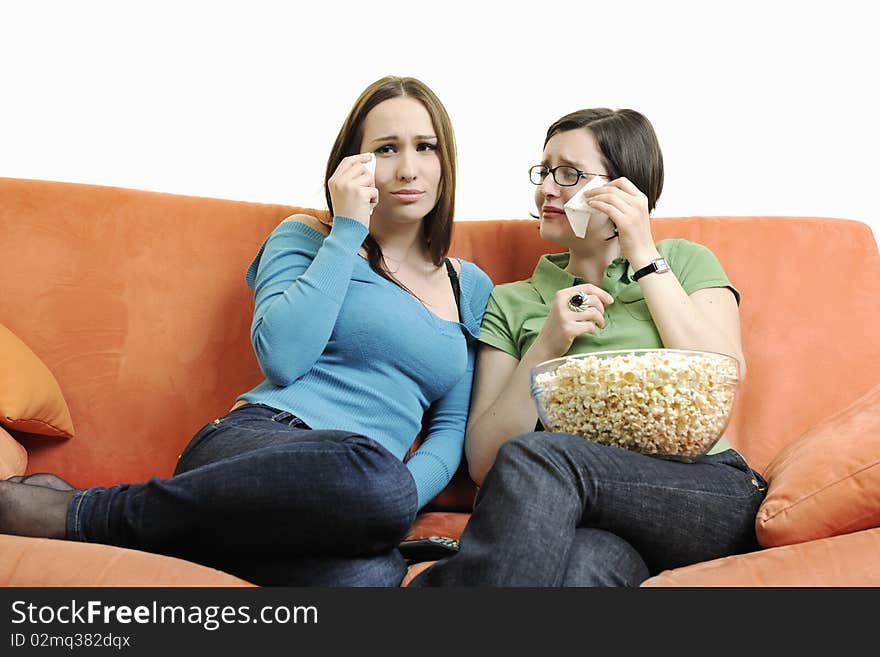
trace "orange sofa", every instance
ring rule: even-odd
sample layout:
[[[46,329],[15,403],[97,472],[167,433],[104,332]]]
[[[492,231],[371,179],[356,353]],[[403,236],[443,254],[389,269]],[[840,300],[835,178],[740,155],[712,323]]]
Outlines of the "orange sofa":
[[[56,383],[53,420],[46,409],[0,412],[7,471],[55,472],[80,488],[170,475],[180,451],[200,425],[226,412],[237,395],[262,378],[249,342],[252,301],[243,273],[262,241],[280,220],[302,208],[191,197],[87,185],[0,178],[0,393],[0,407],[22,390],[24,377],[3,350],[25,347],[44,369],[43,390]],[[656,218],[655,238],[682,237],[704,243],[716,253],[742,294],[742,326],[748,370],[726,435],[769,480],[769,492],[756,523],[763,550],[660,573],[644,585],[880,585],[880,340],[875,336],[880,317],[880,258],[869,226],[855,221],[814,218],[740,217]],[[0,540],[0,586],[249,586],[239,578],[182,560],[114,547],[1,535]],[[528,276],[540,254],[552,249],[540,240],[533,220],[457,221],[451,253],[477,262],[497,284]],[[459,535],[476,491],[464,469],[417,519],[410,536]],[[405,582],[424,565],[416,564]]]

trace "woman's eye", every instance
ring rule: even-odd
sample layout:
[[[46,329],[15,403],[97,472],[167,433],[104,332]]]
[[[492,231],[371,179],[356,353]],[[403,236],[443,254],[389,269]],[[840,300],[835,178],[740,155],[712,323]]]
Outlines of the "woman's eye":
[[[417,145],[417,150],[422,151],[436,151],[439,146],[435,143],[424,142]]]
[[[375,150],[375,153],[380,154],[389,154],[394,152],[394,146],[390,144],[385,145],[381,146]]]

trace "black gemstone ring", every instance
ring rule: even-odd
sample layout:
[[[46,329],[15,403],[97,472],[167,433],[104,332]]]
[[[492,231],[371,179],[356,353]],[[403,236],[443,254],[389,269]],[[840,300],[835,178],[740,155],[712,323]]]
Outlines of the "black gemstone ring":
[[[568,305],[569,309],[575,312],[582,312],[590,307],[586,296],[576,292],[568,301]]]

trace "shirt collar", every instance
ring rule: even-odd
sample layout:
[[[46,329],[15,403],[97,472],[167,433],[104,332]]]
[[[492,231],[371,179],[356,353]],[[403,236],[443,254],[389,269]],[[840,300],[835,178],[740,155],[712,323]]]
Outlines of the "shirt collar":
[[[558,290],[586,282],[582,278],[577,277],[565,270],[569,260],[569,252],[544,255],[540,258],[534,270],[532,277],[532,283],[546,305],[550,304]],[[619,256],[612,261],[606,269],[606,277],[613,287],[615,282],[629,283],[633,272],[625,258]],[[614,294],[613,291],[603,279],[603,288]]]

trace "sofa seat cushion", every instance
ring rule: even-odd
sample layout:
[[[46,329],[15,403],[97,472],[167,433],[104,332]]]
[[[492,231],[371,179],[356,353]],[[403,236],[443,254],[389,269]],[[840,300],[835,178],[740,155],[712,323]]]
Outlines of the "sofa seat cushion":
[[[53,374],[37,355],[18,337],[18,336],[0,323],[0,423],[8,428],[29,433],[72,438],[74,430],[70,412],[59,385]]]
[[[419,539],[434,536],[442,536],[459,539],[470,515],[464,512],[449,512],[429,511],[418,515],[406,538],[411,539]]]
[[[180,559],[112,546],[57,540],[0,535],[0,586],[7,587],[156,587],[246,587],[254,585],[223,572]]]
[[[774,586],[779,587],[877,587],[880,583],[880,527],[859,532],[723,558],[663,572],[643,582],[642,587],[676,586],[681,587],[731,587],[735,586],[748,587]]]
[[[786,448],[769,464],[764,474],[769,483],[767,495],[757,514],[756,531],[760,544],[766,548],[833,536],[880,526],[880,392],[879,384],[847,408],[815,426]]]

